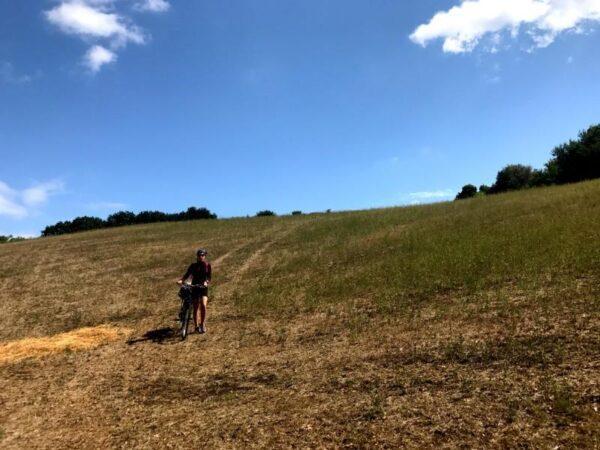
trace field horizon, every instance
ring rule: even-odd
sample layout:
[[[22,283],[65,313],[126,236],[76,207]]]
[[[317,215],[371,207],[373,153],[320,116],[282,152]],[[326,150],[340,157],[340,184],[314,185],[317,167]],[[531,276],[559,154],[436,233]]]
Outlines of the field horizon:
[[[428,205],[273,217],[237,218],[128,226],[35,239],[0,246],[0,446],[4,448],[182,447],[387,448],[600,448],[600,180]],[[175,280],[183,274],[199,246],[208,248],[213,271],[206,336],[193,334],[183,343],[176,335],[178,302]]]

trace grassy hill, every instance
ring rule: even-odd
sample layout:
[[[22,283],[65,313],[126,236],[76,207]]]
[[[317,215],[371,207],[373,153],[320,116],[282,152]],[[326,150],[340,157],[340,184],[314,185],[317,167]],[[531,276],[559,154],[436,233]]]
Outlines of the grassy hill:
[[[600,181],[424,206],[299,216],[156,224],[112,229],[28,241],[0,247],[0,446],[9,448],[36,447],[327,447],[600,447]],[[182,274],[200,245],[209,249],[214,271],[207,335],[193,335],[183,343],[170,334],[179,307],[174,280]]]

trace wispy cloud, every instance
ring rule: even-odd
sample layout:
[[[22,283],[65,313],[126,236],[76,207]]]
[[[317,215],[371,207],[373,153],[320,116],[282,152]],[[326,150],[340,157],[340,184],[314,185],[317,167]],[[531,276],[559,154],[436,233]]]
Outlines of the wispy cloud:
[[[13,218],[22,218],[27,216],[27,209],[19,203],[19,193],[15,190],[11,188],[5,183],[0,181],[0,215],[7,216]]]
[[[33,78],[32,76],[25,74],[19,74],[15,69],[12,63],[5,61],[0,61],[0,82],[8,84],[22,84],[29,83]]]
[[[33,207],[46,203],[49,197],[64,190],[64,183],[60,180],[54,180],[37,184],[22,191],[21,195],[24,206]]]
[[[423,46],[434,40],[443,39],[443,52],[454,53],[470,52],[487,39],[487,51],[496,52],[503,33],[515,38],[523,32],[530,37],[532,44],[529,49],[546,47],[554,42],[555,38],[561,33],[568,31],[580,32],[584,22],[600,21],[600,0],[462,0],[459,5],[436,13],[429,22],[421,25],[409,36],[412,41]]]
[[[408,194],[409,197],[416,200],[425,200],[434,199],[447,198],[452,196],[454,192],[452,189],[444,189],[446,190],[427,191],[415,192]]]
[[[59,180],[52,180],[44,183],[39,183],[20,191],[12,188],[4,182],[0,181],[0,216],[5,216],[16,219],[21,219],[28,216],[38,207],[44,204],[48,201],[49,197],[63,191],[64,187],[64,183]]]
[[[122,4],[116,0],[63,0],[53,8],[45,12],[46,19],[64,33],[76,36],[87,42],[95,42],[86,53],[83,58],[83,64],[93,73],[98,72],[102,66],[117,61],[116,51],[130,43],[141,45],[147,43],[150,35],[136,25],[131,18],[117,8]],[[141,11],[163,12],[169,9],[170,4],[164,0],[145,0],[134,5],[136,10]]]
[[[103,201],[99,202],[93,202],[88,204],[88,208],[95,211],[104,211],[102,212],[111,211],[122,210],[128,207],[128,205],[124,203],[118,202],[112,202]]]
[[[169,2],[164,0],[146,0],[138,2],[134,5],[134,9],[141,11],[160,12],[164,12],[170,9],[171,6]]]
[[[442,190],[422,191],[409,193],[407,194],[402,194],[401,198],[408,203],[412,204],[431,203],[431,202],[447,200],[453,198],[455,194],[455,190],[451,189],[444,189]]]

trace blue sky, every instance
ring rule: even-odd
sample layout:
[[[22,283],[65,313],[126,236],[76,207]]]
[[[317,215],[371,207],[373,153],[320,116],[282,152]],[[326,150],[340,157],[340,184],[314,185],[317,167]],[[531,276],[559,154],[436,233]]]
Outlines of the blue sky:
[[[36,235],[46,225],[81,215],[105,216],[119,209],[178,211],[193,205],[207,207],[222,217],[245,215],[267,208],[278,212],[356,209],[451,199],[464,183],[492,183],[499,168],[511,162],[542,166],[554,145],[575,137],[578,131],[600,121],[599,0],[339,1],[317,1],[49,0],[0,3],[0,234]]]

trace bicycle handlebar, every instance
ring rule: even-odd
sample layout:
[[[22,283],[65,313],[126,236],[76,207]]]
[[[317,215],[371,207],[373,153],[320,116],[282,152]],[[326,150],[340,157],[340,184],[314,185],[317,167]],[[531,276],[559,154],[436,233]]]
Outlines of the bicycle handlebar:
[[[189,289],[199,287],[207,287],[206,285],[202,284],[195,284],[197,285],[189,284],[180,284],[179,286],[183,288],[187,288]]]

